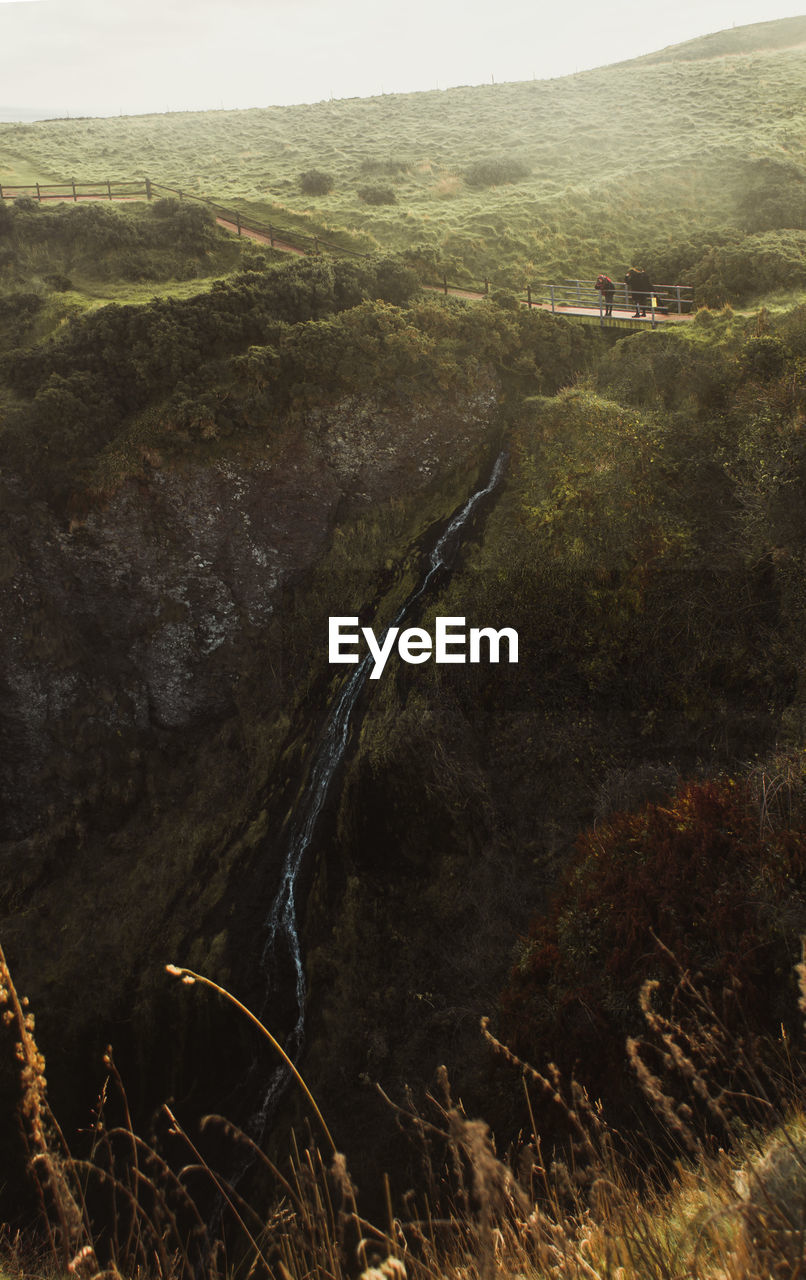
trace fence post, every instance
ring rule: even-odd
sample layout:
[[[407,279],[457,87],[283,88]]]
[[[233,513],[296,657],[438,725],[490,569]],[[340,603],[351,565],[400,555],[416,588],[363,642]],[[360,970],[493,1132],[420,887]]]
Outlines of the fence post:
[[[71,182],[74,202],[77,202],[76,182],[75,178],[72,178]]]
[[[319,253],[319,246],[318,237],[314,235],[314,253],[317,254]]]
[[[485,295],[489,295],[489,281],[485,276],[484,285],[484,291]]]
[[[237,229],[237,233],[240,238],[241,235],[241,226],[240,213],[236,212]]]
[[[183,199],[183,193],[180,189],[178,193],[180,201],[184,200]]]
[[[40,185],[37,181],[36,186],[37,198],[40,203],[42,199]]]
[[[682,314],[682,308],[681,289],[680,285],[676,285],[675,288],[676,289],[677,307],[678,314]]]
[[[581,282],[577,278],[576,283],[577,302],[580,306],[582,302],[581,291],[580,286]]]
[[[446,297],[448,294],[448,287],[447,278],[445,274],[443,276],[443,283],[444,293]]]
[[[273,229],[270,223],[268,228],[270,245],[272,248],[274,245],[274,240]]]
[[[555,303],[554,286],[549,284],[550,297],[552,314],[555,312]]]
[[[112,200],[111,183],[108,178],[106,183],[108,192],[108,197],[110,201]]]
[[[1,201],[4,197],[3,196],[2,183],[0,183],[0,199]]]
[[[146,196],[149,201],[152,199],[152,186],[151,181],[147,176],[145,179]]]

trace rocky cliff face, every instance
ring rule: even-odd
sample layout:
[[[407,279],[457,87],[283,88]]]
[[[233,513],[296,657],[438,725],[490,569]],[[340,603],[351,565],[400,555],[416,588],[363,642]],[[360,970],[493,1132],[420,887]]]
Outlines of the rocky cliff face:
[[[291,716],[315,723],[319,708],[307,696],[314,667],[326,675],[326,638],[305,633],[319,601],[316,576],[337,542],[363,521],[373,521],[372,554],[363,541],[356,598],[350,598],[349,557],[340,560],[340,608],[357,612],[374,601],[365,594],[407,542],[451,510],[471,487],[496,432],[493,387],[455,404],[382,405],[370,399],[348,400],[271,435],[271,446],[232,449],[149,467],[122,485],[105,507],[68,526],[43,504],[30,504],[14,476],[4,476],[0,493],[0,642],[4,736],[0,753],[0,790],[3,806],[4,940],[21,989],[33,999],[57,1094],[91,1106],[91,1096],[75,1088],[90,1055],[110,1037],[139,1059],[144,1098],[184,1084],[204,1067],[178,1063],[204,1039],[198,1024],[187,1025],[163,989],[162,965],[171,960],[202,967],[225,981],[249,959],[250,927],[260,915],[254,888],[271,859],[270,800],[292,778],[294,766],[283,754]],[[395,511],[395,545],[385,543],[383,511]],[[172,1020],[171,1053],[157,1045],[166,1016]]]
[[[32,507],[12,478],[6,479],[0,498],[2,540],[0,558],[0,650],[4,675],[3,712],[6,729],[0,776],[5,838],[29,835],[72,804],[76,791],[107,771],[103,759],[119,737],[156,729],[180,732],[214,722],[233,709],[233,685],[241,675],[243,645],[277,615],[282,588],[296,579],[322,555],[340,516],[398,497],[412,498],[476,458],[489,424],[493,396],[485,395],[449,413],[424,404],[405,413],[354,400],[309,416],[300,432],[267,455],[235,453],[166,469],[150,467],[140,480],[126,482],[104,509],[67,528],[43,505]]]

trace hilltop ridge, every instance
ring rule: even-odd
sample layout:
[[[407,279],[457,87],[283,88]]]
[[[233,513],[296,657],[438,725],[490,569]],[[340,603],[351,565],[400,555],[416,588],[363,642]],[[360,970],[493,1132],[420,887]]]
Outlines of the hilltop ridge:
[[[777,19],[725,29],[680,43],[664,47],[660,50],[612,65],[621,67],[634,64],[647,65],[667,62],[700,60],[778,51],[797,48],[806,44],[806,15]]]

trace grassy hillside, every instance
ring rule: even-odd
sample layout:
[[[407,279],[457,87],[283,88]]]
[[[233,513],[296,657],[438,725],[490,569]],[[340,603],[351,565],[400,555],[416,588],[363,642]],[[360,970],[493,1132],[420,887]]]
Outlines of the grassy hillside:
[[[741,26],[716,32],[654,52],[632,60],[636,64],[652,64],[660,62],[697,60],[708,58],[726,57],[802,47],[806,45],[806,17],[798,16]]]
[[[246,241],[238,241],[219,228],[205,206],[158,199],[151,206],[91,204],[48,206],[24,198],[9,206],[0,206],[0,296],[5,300],[0,318],[0,346],[21,346],[46,336],[70,317],[112,301],[146,302],[162,293],[181,298],[209,288],[211,280],[229,274],[234,268],[264,263],[271,254]]]
[[[743,233],[806,229],[806,62],[802,18],[738,29],[638,61],[558,79],[240,111],[0,125],[0,182],[148,175],[212,197],[236,201],[264,219],[347,236],[357,248],[424,249],[455,275],[520,287],[527,281],[592,276],[601,269],[620,278],[631,261],[641,257],[657,280],[670,273],[694,281],[707,249],[740,240]],[[333,189],[322,195],[305,195],[299,179],[313,168],[331,176]],[[806,285],[790,264],[773,287]],[[762,192],[768,207],[760,223],[752,198]],[[776,243],[761,247],[777,261]]]

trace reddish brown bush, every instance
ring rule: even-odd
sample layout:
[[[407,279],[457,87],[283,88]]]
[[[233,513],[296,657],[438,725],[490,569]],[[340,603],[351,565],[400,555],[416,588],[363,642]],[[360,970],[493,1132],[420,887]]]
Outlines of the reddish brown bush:
[[[576,854],[551,910],[534,921],[521,959],[512,972],[502,999],[502,1034],[520,1054],[539,1063],[551,1058],[606,1094],[617,1076],[622,1084],[624,1035],[640,1029],[639,991],[646,978],[670,978],[670,964],[656,938],[708,989],[719,1007],[726,992],[736,995],[749,1031],[774,1032],[795,1005],[790,999],[791,973],[806,920],[806,829],[789,826],[774,830],[744,785],[724,779],[682,785],[668,804],[649,804],[639,812],[616,814],[578,837]]]

